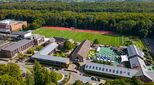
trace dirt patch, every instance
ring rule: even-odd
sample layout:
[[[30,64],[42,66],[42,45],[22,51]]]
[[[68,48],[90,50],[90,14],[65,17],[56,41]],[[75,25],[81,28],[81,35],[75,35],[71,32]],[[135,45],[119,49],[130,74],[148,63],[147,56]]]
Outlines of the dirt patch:
[[[46,26],[43,28],[46,28],[58,30],[66,30],[78,32],[85,32],[89,33],[102,34],[111,34],[109,35],[115,34],[111,31],[104,31],[90,30],[85,30],[73,28],[60,27],[50,26]]]

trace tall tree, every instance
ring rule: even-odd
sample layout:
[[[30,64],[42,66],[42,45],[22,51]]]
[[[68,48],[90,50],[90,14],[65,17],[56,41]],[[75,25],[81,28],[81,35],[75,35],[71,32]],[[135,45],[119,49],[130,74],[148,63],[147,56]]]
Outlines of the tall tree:
[[[33,66],[34,74],[34,81],[35,81],[34,85],[45,85],[45,79],[44,81],[45,77],[43,71],[43,69],[41,65],[40,66],[39,62],[35,61],[34,68]]]

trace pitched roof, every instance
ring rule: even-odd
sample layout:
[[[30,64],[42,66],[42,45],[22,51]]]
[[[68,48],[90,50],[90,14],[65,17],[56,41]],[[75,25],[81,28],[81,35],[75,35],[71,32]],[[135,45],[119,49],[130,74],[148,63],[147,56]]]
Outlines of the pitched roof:
[[[88,40],[84,40],[74,51],[72,54],[72,56],[76,54],[77,54],[83,57],[87,57],[88,52],[89,53],[91,42]]]
[[[152,79],[153,83],[154,81],[154,72],[146,72]]]
[[[32,41],[33,40],[22,39],[24,40],[21,40],[17,42],[13,42],[9,45],[2,49],[3,50],[13,51],[14,50]]]
[[[130,64],[132,69],[138,70],[138,73],[135,75],[139,76],[143,76],[143,75],[150,79],[151,80],[153,80],[150,75],[147,74],[148,68],[147,70],[146,65],[143,59],[142,59],[136,55],[135,57],[129,59]]]
[[[138,48],[134,45],[130,45],[127,47],[128,55],[129,57],[136,56],[138,56],[142,58],[144,57],[144,53]]]
[[[120,76],[125,77],[131,78],[136,75],[138,71],[136,70],[125,68],[123,67],[119,67],[107,65],[94,63],[87,63],[85,66],[85,70],[90,71],[98,72],[108,74]]]
[[[40,49],[39,54],[43,55],[47,55],[51,52],[56,48],[58,47],[58,44],[56,43],[52,43],[48,45],[41,50]]]

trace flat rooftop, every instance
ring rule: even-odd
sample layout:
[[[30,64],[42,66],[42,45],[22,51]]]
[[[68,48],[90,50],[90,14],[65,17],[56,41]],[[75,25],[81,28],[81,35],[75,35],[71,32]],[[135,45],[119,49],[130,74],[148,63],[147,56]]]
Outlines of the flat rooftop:
[[[54,56],[47,55],[54,50],[54,49],[58,47],[58,44],[56,43],[52,43],[48,45],[38,52],[32,56],[32,58],[40,60],[51,61],[64,63],[68,64],[69,60],[69,58],[65,58]]]
[[[0,23],[10,25],[11,24],[15,24],[23,22],[24,21],[18,21],[9,19],[5,19],[5,20],[0,21]]]

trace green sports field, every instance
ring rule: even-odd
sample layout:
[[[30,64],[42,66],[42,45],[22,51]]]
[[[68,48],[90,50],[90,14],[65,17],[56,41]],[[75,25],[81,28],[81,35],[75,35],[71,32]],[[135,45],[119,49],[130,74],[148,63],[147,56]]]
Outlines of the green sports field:
[[[76,41],[82,41],[86,39],[88,39],[92,41],[95,39],[98,39],[100,43],[100,44],[107,45],[119,46],[122,45],[122,40],[126,41],[125,40],[128,38],[124,37],[122,38],[121,36],[111,35],[107,35],[97,34],[89,33],[77,32],[65,30],[60,30],[48,29],[40,28],[34,31],[33,32],[33,33],[38,34],[44,35],[44,36],[48,37],[52,37],[56,36],[57,37],[61,37],[75,40]]]

